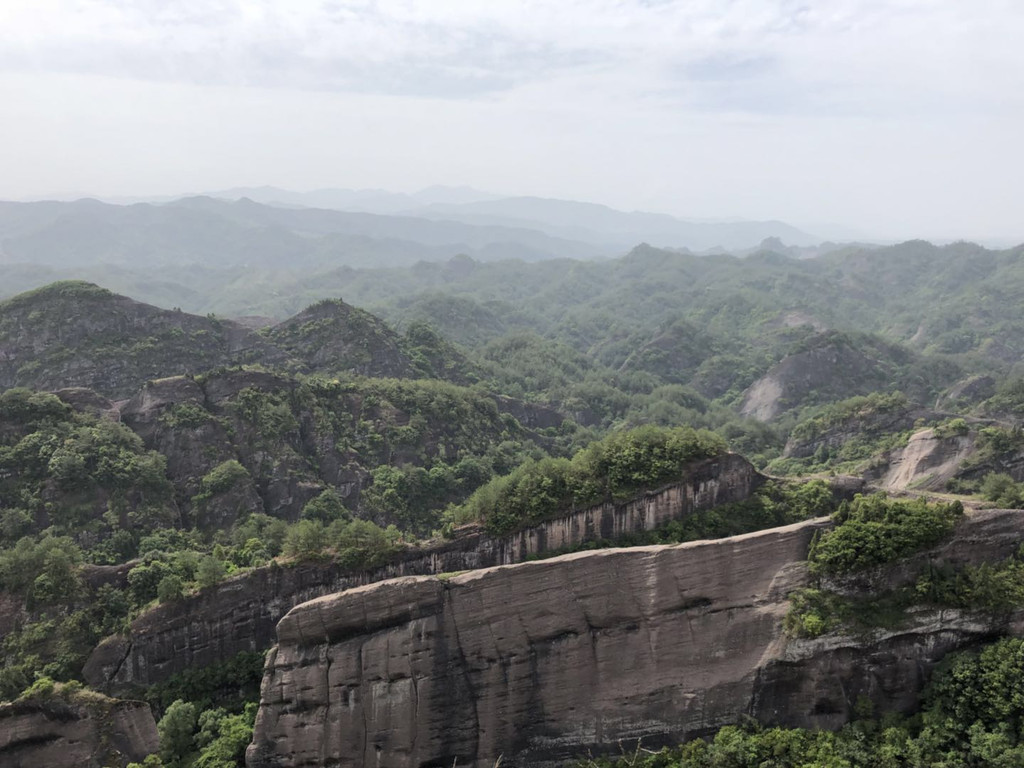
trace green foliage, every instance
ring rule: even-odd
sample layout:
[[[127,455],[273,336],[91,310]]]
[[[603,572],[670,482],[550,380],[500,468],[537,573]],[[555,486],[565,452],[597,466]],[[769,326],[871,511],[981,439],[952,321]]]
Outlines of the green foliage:
[[[857,496],[852,503],[844,503],[835,515],[836,527],[823,534],[811,551],[808,557],[812,572],[818,574],[843,574],[889,562],[926,547],[936,544],[949,536],[964,510],[960,502],[930,504],[923,499],[907,500],[888,499],[883,493],[870,496]]]
[[[197,724],[197,711],[194,704],[178,699],[171,704],[157,724],[160,743],[160,756],[166,768],[185,768],[188,764],[190,755],[194,746],[194,734]]]
[[[161,579],[157,586],[157,598],[160,604],[178,601],[183,597],[184,591],[184,586],[181,577],[175,574],[168,574]]]
[[[1024,607],[1024,548],[1015,555],[1001,562],[955,568],[927,565],[912,584],[878,594],[862,596],[851,596],[820,588],[809,588],[798,590],[790,595],[790,609],[783,623],[787,633],[795,637],[815,637],[835,629],[868,630],[880,627],[895,628],[906,622],[908,610],[916,606],[923,606],[1002,614]]]
[[[0,588],[15,593],[24,594],[28,606],[45,605],[66,600],[72,600],[80,593],[81,587],[77,567],[82,561],[81,551],[69,537],[45,535],[39,538],[25,537],[19,540],[14,547],[0,551]]]
[[[948,419],[935,426],[933,431],[936,437],[941,438],[946,438],[956,436],[963,436],[969,433],[969,428],[967,423],[964,418],[957,417],[956,418]]]
[[[227,574],[227,568],[224,562],[220,559],[212,555],[208,555],[199,560],[196,572],[196,581],[200,589],[208,588],[215,585],[224,579]]]
[[[528,461],[508,475],[496,479],[478,489],[462,506],[450,508],[446,513],[447,521],[457,524],[481,519],[491,533],[498,535],[541,521],[559,513],[589,506],[605,500],[622,500],[642,489],[655,487],[681,477],[688,463],[721,454],[726,448],[725,440],[709,432],[682,427],[673,429],[645,427],[610,435],[578,453],[572,460],[547,458],[539,461]]]
[[[199,731],[196,735],[195,742],[199,752],[194,763],[194,768],[237,768],[244,765],[245,751],[252,739],[253,727],[258,706],[255,702],[248,703],[242,713],[230,714],[221,709],[209,710],[202,713],[199,718]]]
[[[159,711],[167,710],[175,700],[193,701],[200,712],[216,707],[223,707],[231,711],[239,711],[245,703],[258,698],[263,672],[265,652],[243,652],[223,663],[187,669],[170,677],[165,682],[150,686],[145,697]]]
[[[1010,475],[1003,473],[990,473],[982,479],[980,491],[984,498],[1003,508],[1017,509],[1024,507],[1024,483],[1018,483]]]
[[[341,497],[334,488],[328,488],[312,499],[302,508],[301,519],[318,521],[325,525],[338,520],[349,520],[353,517],[351,513],[345,506]]]
[[[140,437],[122,424],[75,412],[54,396],[14,388],[0,396],[0,546],[11,546],[21,537],[50,529],[51,534],[72,536],[93,546],[127,530],[143,532],[163,523],[171,515],[172,487],[166,476],[166,457],[144,448]],[[107,559],[116,549],[97,548],[97,556]]]
[[[233,489],[240,483],[250,479],[250,475],[243,465],[236,460],[232,459],[224,462],[215,467],[201,479],[200,491],[193,499],[193,503],[200,503],[208,500],[219,494],[227,493]]]
[[[283,544],[283,554],[288,557],[303,559],[321,555],[327,547],[328,540],[326,527],[318,520],[307,520],[299,521],[289,528]]]
[[[899,391],[890,393],[873,393],[863,396],[857,396],[833,403],[822,408],[818,415],[800,422],[791,432],[791,439],[798,441],[808,441],[836,428],[846,426],[853,422],[863,420],[874,415],[896,411],[907,407],[908,403],[907,397]]]
[[[166,427],[173,429],[198,429],[214,420],[214,416],[201,405],[193,402],[174,403],[162,413],[160,420]]]

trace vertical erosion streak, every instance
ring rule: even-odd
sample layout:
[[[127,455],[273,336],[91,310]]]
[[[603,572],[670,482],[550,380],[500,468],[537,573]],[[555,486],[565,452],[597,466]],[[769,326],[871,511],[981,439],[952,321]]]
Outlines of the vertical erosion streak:
[[[449,583],[445,583],[442,595],[441,616],[443,621],[444,610],[447,606],[450,612],[455,644],[454,652],[460,667],[459,673],[462,678],[471,707],[471,722],[472,744],[471,756],[478,757],[480,727],[477,692],[472,682],[469,662],[462,644],[461,635],[458,625],[457,611],[453,598],[455,587]]]

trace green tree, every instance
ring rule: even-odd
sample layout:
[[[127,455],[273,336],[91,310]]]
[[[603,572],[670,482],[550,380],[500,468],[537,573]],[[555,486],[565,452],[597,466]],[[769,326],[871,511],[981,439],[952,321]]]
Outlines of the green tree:
[[[215,585],[223,580],[226,574],[227,570],[224,562],[216,557],[210,555],[206,555],[199,561],[196,573],[196,578],[199,588],[204,589]]]
[[[194,748],[194,735],[197,724],[197,714],[195,705],[178,699],[169,706],[157,725],[160,743],[160,756],[167,768],[184,768],[188,763],[188,759]]]
[[[169,574],[161,579],[157,587],[157,598],[161,604],[179,600],[183,597],[184,591],[184,586],[180,577],[175,574]]]

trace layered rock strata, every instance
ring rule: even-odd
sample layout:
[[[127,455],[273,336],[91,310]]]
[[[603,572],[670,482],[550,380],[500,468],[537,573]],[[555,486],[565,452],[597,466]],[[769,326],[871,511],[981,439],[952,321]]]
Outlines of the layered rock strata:
[[[110,638],[95,650],[84,669],[89,686],[124,693],[159,682],[184,669],[226,661],[241,652],[268,648],[273,644],[275,624],[295,605],[349,588],[396,577],[462,571],[520,562],[534,556],[570,548],[597,539],[615,539],[627,533],[653,529],[696,512],[747,498],[764,480],[745,459],[733,453],[690,465],[684,479],[623,504],[608,503],[571,513],[504,537],[492,537],[478,529],[447,542],[407,550],[386,566],[368,571],[356,571],[331,563],[304,563],[289,567],[263,567],[179,602],[160,606],[133,622],[129,637]]]
[[[0,705],[0,764],[6,768],[109,768],[141,760],[158,750],[158,733],[150,708],[145,702],[109,700],[95,697],[93,701],[71,702],[56,698],[39,701],[22,701]]]
[[[577,553],[544,561],[483,570],[449,578],[426,577],[391,580],[315,600],[293,609],[278,625],[279,646],[268,658],[260,712],[248,760],[250,768],[316,766],[414,768],[457,765],[491,768],[500,755],[507,766],[551,764],[639,737],[649,744],[677,741],[736,720],[747,711],[757,671],[778,641],[788,592],[802,582],[802,562],[812,535],[826,523],[814,521],[736,538],[679,545]]]
[[[879,712],[911,709],[934,664],[947,652],[1022,628],[1016,617],[990,617],[954,611],[918,611],[901,629],[856,635],[837,633],[812,640],[789,640],[781,630],[790,592],[806,582],[805,554],[813,534],[829,524],[818,520],[733,538],[677,545],[588,552],[452,576],[395,579],[312,600],[291,610],[278,625],[278,647],[268,656],[260,712],[247,758],[249,768],[363,767],[430,768],[453,765],[492,768],[499,756],[503,766],[554,766],[585,754],[616,752],[621,741],[656,746],[705,734],[750,714],[769,724],[832,728],[848,721],[859,697],[867,697]],[[1024,538],[1024,512],[995,511],[973,514],[962,522],[953,541],[920,556],[925,560],[963,564],[1004,557]],[[877,590],[887,586],[884,568],[862,577]],[[910,577],[897,567],[890,577],[895,585]]]

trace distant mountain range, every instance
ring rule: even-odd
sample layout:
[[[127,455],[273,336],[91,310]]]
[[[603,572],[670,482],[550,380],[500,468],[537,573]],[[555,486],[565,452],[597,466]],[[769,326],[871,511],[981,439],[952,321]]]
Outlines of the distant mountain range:
[[[467,188],[432,187],[410,196],[377,190],[323,190],[305,193],[265,187],[227,190],[210,195],[120,204],[90,200],[0,203],[0,263],[64,268],[103,265],[142,267],[199,264],[212,269],[238,266],[312,268],[407,266],[420,261],[441,261],[462,253],[484,262],[511,258],[532,261],[560,258],[588,259],[620,256],[639,243],[694,252],[745,252],[768,239],[796,247],[816,245],[818,238],[780,221],[689,222],[663,214],[627,213],[596,204],[531,197],[501,198]]]

